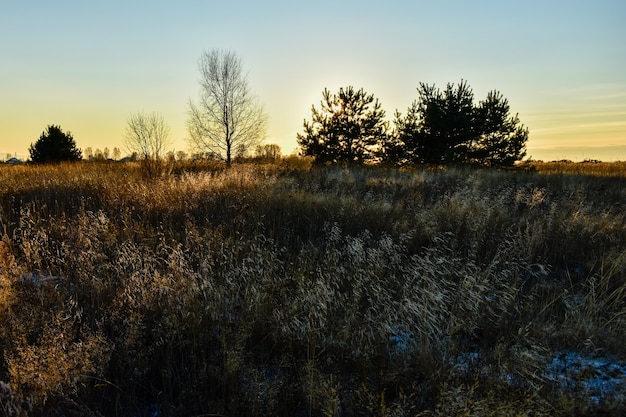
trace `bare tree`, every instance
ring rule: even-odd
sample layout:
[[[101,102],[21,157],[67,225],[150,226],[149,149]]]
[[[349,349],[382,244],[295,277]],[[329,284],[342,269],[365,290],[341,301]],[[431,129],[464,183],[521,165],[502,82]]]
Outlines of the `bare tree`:
[[[183,161],[187,159],[187,155],[186,152],[182,151],[178,151],[177,150],[176,155],[178,161]]]
[[[262,145],[257,145],[255,152],[257,158],[269,160],[278,160],[281,156],[281,149],[279,145],[275,144],[266,144]]]
[[[125,144],[129,153],[136,154],[141,161],[147,174],[151,176],[158,174],[161,170],[163,158],[170,144],[169,138],[170,130],[162,115],[155,112],[148,114],[139,112],[129,117],[126,130],[125,140]]]
[[[190,137],[189,141],[194,152],[208,154],[221,158],[230,164],[233,154],[248,151],[264,139],[267,117],[262,107],[249,89],[246,76],[243,72],[241,59],[232,51],[213,50],[203,53],[199,61],[200,79],[200,100],[196,103],[189,101],[189,110],[188,129]]]

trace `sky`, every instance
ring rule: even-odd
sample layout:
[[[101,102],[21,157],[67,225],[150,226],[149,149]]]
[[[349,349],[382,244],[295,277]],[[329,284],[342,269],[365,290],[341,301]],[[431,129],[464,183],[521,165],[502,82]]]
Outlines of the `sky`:
[[[250,86],[269,115],[266,143],[278,144],[285,155],[297,148],[296,135],[303,131],[303,121],[311,119],[311,105],[318,107],[325,87],[334,92],[345,85],[363,89],[378,99],[391,122],[396,109],[403,113],[418,96],[416,88],[422,82],[442,87],[466,79],[478,102],[492,90],[499,90],[530,132],[527,156],[542,160],[572,159],[626,160],[626,3],[622,0],[573,1],[537,0],[516,1],[424,0],[400,1],[288,1],[132,0],[99,2],[62,0],[52,1],[23,0],[0,5],[0,161],[9,155],[28,158],[28,148],[51,123],[71,132],[79,149],[119,148],[125,156],[124,134],[129,115],[139,112],[159,112],[171,127],[172,150],[188,151],[186,124],[189,101],[199,98],[198,60],[203,51],[222,49],[235,51],[243,60]]]

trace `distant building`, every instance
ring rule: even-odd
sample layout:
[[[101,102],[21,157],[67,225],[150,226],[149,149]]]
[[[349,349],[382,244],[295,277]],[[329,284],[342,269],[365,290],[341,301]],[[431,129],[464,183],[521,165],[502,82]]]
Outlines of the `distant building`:
[[[7,164],[14,164],[12,165],[21,164],[24,162],[22,161],[16,157],[13,157],[4,162]]]

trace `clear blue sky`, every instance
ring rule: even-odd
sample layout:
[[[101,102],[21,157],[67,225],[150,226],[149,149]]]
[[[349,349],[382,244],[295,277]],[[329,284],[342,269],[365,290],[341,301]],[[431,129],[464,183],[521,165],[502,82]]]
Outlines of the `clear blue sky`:
[[[185,122],[188,101],[198,96],[198,59],[202,51],[214,48],[235,50],[244,60],[251,88],[255,91],[270,117],[267,142],[279,144],[286,154],[296,147],[296,137],[313,104],[319,105],[322,90],[352,85],[378,97],[390,120],[396,109],[404,111],[417,96],[416,87],[420,81],[444,87],[446,83],[467,80],[479,101],[493,88],[501,91],[530,132],[529,154],[536,159],[626,159],[626,4],[623,0],[573,1],[356,1],[168,1],[119,1],[97,2],[60,0],[5,2],[0,13],[0,160],[8,153],[24,156],[48,124],[57,124],[73,133],[79,148],[123,148],[123,133],[130,113],[160,111],[171,127],[175,150],[187,150]]]

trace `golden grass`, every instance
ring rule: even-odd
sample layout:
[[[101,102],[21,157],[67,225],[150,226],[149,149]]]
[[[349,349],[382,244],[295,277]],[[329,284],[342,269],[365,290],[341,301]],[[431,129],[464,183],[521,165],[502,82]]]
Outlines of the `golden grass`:
[[[625,362],[626,312],[626,177],[621,164],[538,164],[523,170],[336,168],[312,168],[309,162],[293,158],[274,164],[236,164],[229,168],[216,163],[190,162],[171,166],[167,174],[146,177],[138,164],[83,163],[51,166],[1,166],[0,181],[0,409],[7,415],[147,415],[413,415],[569,415],[618,411],[623,404],[617,395],[595,402],[582,392],[563,393],[545,376],[545,368],[557,352],[568,349]]]
[[[535,168],[540,174],[558,174],[581,175],[603,176],[612,177],[622,177],[626,176],[626,162],[582,162],[578,163],[566,162],[532,162],[531,166]]]

